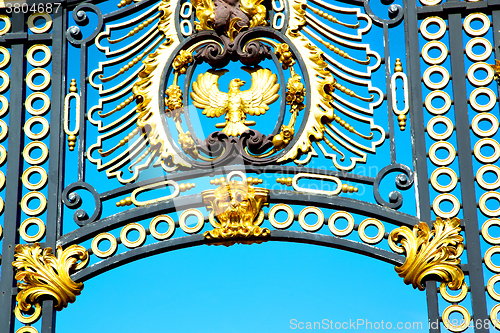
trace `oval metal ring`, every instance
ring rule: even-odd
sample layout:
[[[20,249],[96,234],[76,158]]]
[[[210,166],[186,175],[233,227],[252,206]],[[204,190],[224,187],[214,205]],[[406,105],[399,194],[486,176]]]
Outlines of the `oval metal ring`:
[[[160,240],[165,240],[169,238],[174,234],[175,230],[175,223],[173,219],[169,216],[167,215],[159,215],[152,219],[152,220],[149,227],[150,231],[150,233],[155,239]],[[162,223],[160,222],[165,222],[169,225],[169,229],[165,232],[163,233],[159,233],[156,228],[159,223]]]
[[[324,224],[324,215],[322,211],[318,208],[313,206],[311,206],[304,208],[299,214],[298,219],[299,223],[304,230],[306,231],[313,232],[318,231]],[[315,214],[317,217],[317,222],[312,225],[310,225],[305,222],[305,217],[309,214]]]
[[[420,31],[423,37],[428,40],[434,40],[439,39],[443,37],[446,31],[446,25],[445,21],[441,18],[436,16],[432,16],[427,18],[423,20],[420,26]],[[428,32],[427,28],[429,24],[436,24],[439,26],[439,30],[435,33],[432,33]]]
[[[481,162],[485,164],[492,163],[496,162],[500,156],[500,147],[499,143],[495,140],[488,138],[487,138],[479,140],[475,145],[473,151],[476,158]],[[481,148],[486,145],[491,147],[495,150],[491,156],[484,156],[481,152]]]
[[[273,2],[272,0],[272,7],[275,12],[282,12],[285,8],[285,6],[283,0],[277,0],[279,1],[274,0]],[[277,1],[279,4],[279,8],[276,4]]]
[[[115,237],[111,234],[109,233],[102,233],[98,235],[92,240],[91,246],[92,252],[99,258],[104,259],[113,255],[114,255],[117,249],[117,241]],[[98,247],[98,245],[104,240],[108,240],[110,243],[110,247],[105,251],[101,251]]]
[[[141,225],[137,223],[129,223],[121,230],[120,237],[121,243],[128,248],[136,248],[142,246],[146,240],[146,232],[145,228]],[[134,241],[130,241],[127,237],[129,232],[135,230],[139,232],[139,237],[138,239]]]
[[[45,196],[41,193],[37,191],[31,191],[33,192],[29,192],[25,195],[24,196],[21,201],[21,206],[22,210],[26,215],[31,216],[36,216],[41,215],[44,211],[46,207],[47,203]],[[34,199],[38,199],[40,203],[36,209],[32,209],[28,207],[28,203]]]
[[[468,58],[472,61],[483,61],[487,60],[490,56],[492,51],[492,46],[490,42],[486,39],[481,37],[478,37],[471,39],[466,45],[465,51]],[[484,46],[485,50],[482,54],[475,54],[473,51],[473,47],[479,44],[480,44]]]
[[[448,142],[441,141],[435,143],[430,147],[429,152],[429,158],[433,164],[437,165],[438,166],[446,166],[452,163],[456,157],[456,153],[455,149],[452,144]],[[441,159],[436,156],[436,151],[439,149],[444,149],[448,151],[448,155],[445,159]]]
[[[494,285],[498,282],[500,281],[500,275],[497,274],[497,275],[492,276],[489,280],[487,284],[487,289],[488,293],[494,300],[499,301],[500,301],[500,294],[495,291],[494,289]]]
[[[462,301],[466,297],[468,292],[468,288],[465,282],[463,282],[460,291],[461,292],[457,295],[450,295],[447,290],[447,283],[443,282],[440,285],[439,290],[442,297],[447,301],[451,303],[457,303]]]
[[[473,13],[468,15],[465,19],[463,25],[465,31],[468,35],[477,37],[478,36],[482,36],[488,32],[491,23],[488,17],[483,13],[476,12],[478,13]],[[473,29],[471,26],[471,22],[474,20],[481,20],[483,24],[482,28],[477,29]]]
[[[39,165],[44,163],[48,157],[49,151],[47,147],[43,142],[38,141],[34,141],[29,143],[25,146],[25,147],[23,151],[23,157],[26,161],[28,163],[31,165]],[[42,153],[40,157],[34,159],[31,155],[32,150],[36,149],[37,148],[41,149]]]
[[[49,132],[50,127],[48,121],[44,118],[39,116],[35,116],[26,121],[24,128],[24,131],[27,137],[33,140],[39,140],[45,138]],[[37,123],[42,125],[42,129],[39,133],[34,133],[32,130],[33,125]]]
[[[26,83],[29,88],[33,91],[37,91],[46,89],[50,84],[51,78],[49,73],[46,69],[42,68],[37,68],[33,69],[27,74],[26,79]],[[44,78],[43,82],[39,84],[38,85],[34,84],[33,79],[35,75],[42,75]]]
[[[382,222],[376,219],[372,218],[367,218],[361,222],[358,228],[358,232],[360,239],[364,242],[368,244],[378,244],[383,239],[385,231],[385,228]],[[372,237],[367,236],[365,232],[366,227],[370,226],[371,225],[377,227],[378,231],[376,236]]]
[[[180,192],[180,188],[178,183],[174,181],[170,180],[164,181],[143,186],[133,190],[130,197],[132,202],[135,206],[143,206],[151,204],[162,201],[165,201],[174,198],[178,196]],[[162,187],[166,187],[170,186],[174,187],[174,192],[168,195],[158,198],[145,201],[138,201],[136,197],[138,194],[147,190],[157,189]]]
[[[188,36],[192,35],[193,31],[192,25],[190,21],[185,19],[180,22],[180,30],[183,36]],[[187,31],[186,29],[187,26]]]
[[[495,135],[498,130],[499,126],[499,122],[497,118],[493,115],[490,113],[483,113],[476,115],[473,119],[471,123],[471,127],[473,131],[477,136],[482,137],[489,137]],[[483,130],[479,128],[479,123],[484,120],[489,121],[491,125],[490,129],[486,130]]]
[[[285,23],[285,17],[284,13],[280,12],[276,13],[275,14],[273,20],[273,28],[277,30],[281,30],[283,27]]]
[[[7,73],[3,71],[0,71],[0,78],[2,79],[2,83],[0,85],[0,93],[2,93],[8,89],[10,83],[10,79]]]
[[[192,5],[190,2],[186,2],[182,4],[180,11],[180,16],[185,19],[189,19],[191,17],[192,13]],[[187,13],[186,11],[187,9]]]
[[[4,21],[5,25],[0,31],[0,36],[4,35],[5,34],[9,31],[11,27],[11,23],[10,18],[6,15],[0,15],[0,20]]]
[[[449,82],[450,77],[449,73],[445,67],[434,65],[429,67],[425,70],[425,71],[423,75],[423,81],[426,86],[430,89],[434,90],[438,90],[443,88],[447,86]],[[442,77],[441,81],[436,83],[431,81],[430,76],[435,73],[439,73]]]
[[[433,202],[432,207],[433,210],[438,217],[446,218],[450,218],[454,217],[459,213],[460,209],[460,204],[458,200],[454,195],[447,193],[443,194],[441,194],[436,197]],[[448,201],[452,203],[453,207],[450,211],[446,212],[445,212],[440,208],[440,204],[444,201]]]
[[[27,23],[28,27],[32,32],[36,34],[43,33],[49,31],[52,25],[52,18],[46,13],[34,13],[28,17]],[[45,24],[39,28],[35,26],[35,20],[41,17],[45,20]]]
[[[448,55],[448,51],[446,46],[442,42],[436,41],[431,41],[427,43],[426,43],[422,49],[422,57],[425,62],[432,65],[438,65],[444,62]],[[429,55],[429,51],[432,49],[439,49],[441,53],[439,56],[434,58]]]
[[[482,112],[490,111],[495,105],[496,103],[496,96],[492,90],[488,88],[484,87],[480,87],[482,88],[477,88],[472,91],[469,101],[471,106],[475,111]],[[489,99],[488,103],[484,104],[479,104],[476,100],[479,95],[487,95]]]
[[[441,115],[446,113],[450,109],[452,102],[450,96],[445,92],[440,90],[436,90],[428,94],[425,100],[425,106],[428,111],[432,114],[437,115]],[[432,100],[436,98],[440,98],[444,100],[444,104],[443,106],[439,108],[435,108],[432,104]]]
[[[50,106],[50,99],[45,93],[37,92],[29,95],[27,99],[26,98],[25,106],[28,112],[32,115],[37,116],[41,116],[43,115],[49,110]],[[34,109],[33,107],[33,103],[35,99],[40,99],[44,102],[43,103],[42,107],[38,109]]]
[[[0,63],[0,69],[5,68],[3,67],[7,66],[10,61],[10,54],[7,48],[3,47],[0,47],[0,52],[3,56],[2,62],[1,60]]]
[[[272,226],[278,229],[285,229],[292,225],[292,224],[294,220],[294,212],[292,208],[288,205],[284,204],[276,204],[269,210],[268,219]],[[275,217],[276,213],[281,212],[279,211],[283,211],[287,213],[287,217],[285,221],[283,222],[278,222]]]
[[[500,168],[495,165],[489,164],[481,167],[477,172],[476,176],[476,180],[479,186],[484,189],[487,190],[495,190],[500,187]],[[484,180],[484,174],[487,172],[491,172],[495,173],[496,179],[493,183],[489,183]]]
[[[44,66],[49,63],[49,62],[51,58],[51,52],[50,50],[46,45],[42,44],[35,44],[28,49],[26,57],[27,57],[27,61],[34,67]],[[44,57],[43,59],[38,61],[34,59],[34,53],[38,51],[42,51],[44,53]]]
[[[466,308],[460,305],[450,305],[443,311],[442,318],[444,326],[449,330],[453,332],[461,332],[467,329],[470,323],[471,319],[470,315]],[[461,314],[464,318],[460,325],[453,325],[449,319],[450,313],[457,312]]]
[[[46,171],[42,167],[38,166],[31,166],[24,171],[22,175],[22,182],[25,187],[30,190],[39,190],[43,188],[47,182],[48,178]],[[37,173],[40,175],[40,179],[38,182],[34,184],[29,181],[30,176],[35,173]]]
[[[470,83],[476,87],[485,86],[491,83],[494,77],[494,72],[492,68],[487,64],[483,62],[477,62],[479,63],[475,63],[471,66],[469,68],[467,72],[467,77]],[[478,79],[474,76],[478,70],[483,70],[487,72],[486,78],[482,79]]]
[[[434,171],[431,176],[431,184],[433,188],[439,192],[451,192],[456,186],[458,182],[458,178],[454,170],[451,169],[446,167],[441,167],[434,170]],[[448,175],[450,178],[450,182],[446,185],[441,185],[438,181],[438,177],[442,175]]]
[[[32,217],[31,217],[22,222],[22,223],[19,229],[19,233],[23,240],[27,242],[37,242],[41,240],[42,240],[45,235],[46,228],[42,220],[38,218]],[[28,227],[32,225],[37,225],[38,229],[37,233],[33,236],[28,236],[27,231]]]
[[[489,217],[496,217],[500,216],[500,207],[494,210],[489,209],[486,205],[487,200],[492,199],[496,200],[500,205],[500,193],[499,193],[495,191],[490,191],[485,193],[480,197],[479,202],[479,207],[481,212],[485,215]]]
[[[352,215],[347,212],[343,211],[337,211],[331,215],[328,221],[328,224],[329,228],[333,235],[340,237],[344,237],[347,236],[353,232],[355,223]],[[346,219],[348,223],[347,227],[341,230],[337,228],[336,229],[335,222],[340,218],[344,218]]]
[[[435,140],[445,140],[449,138],[452,134],[454,129],[454,126],[450,119],[442,116],[438,116],[434,117],[428,122],[427,127],[427,132],[430,137]],[[434,126],[438,123],[442,123],[446,126],[446,130],[442,133],[438,133],[434,130]]]
[[[336,177],[327,175],[314,174],[304,173],[298,173],[293,177],[292,181],[292,185],[294,190],[302,192],[310,193],[314,193],[330,195],[335,195],[339,194],[342,188],[342,184],[340,180]],[[322,190],[299,187],[297,183],[300,178],[317,179],[321,179],[330,180],[336,183],[336,188],[331,191]]]
[[[494,218],[488,220],[482,225],[481,229],[481,233],[483,237],[486,242],[492,245],[496,245],[500,244],[500,237],[492,237],[489,233],[489,228],[492,226],[496,226],[500,227],[500,219]]]
[[[440,4],[442,0],[430,0],[432,1],[426,0],[420,0],[420,3],[425,6],[432,6]]]
[[[204,225],[204,217],[202,213],[198,210],[196,209],[190,209],[186,210],[180,215],[179,220],[179,225],[183,231],[190,234],[199,232],[203,227]],[[195,216],[199,219],[198,220],[197,224],[193,227],[188,227],[186,223],[186,219],[190,216]]]
[[[9,102],[5,96],[1,95],[0,96],[0,101],[1,105],[0,110],[0,117],[3,116],[7,113],[9,106]]]

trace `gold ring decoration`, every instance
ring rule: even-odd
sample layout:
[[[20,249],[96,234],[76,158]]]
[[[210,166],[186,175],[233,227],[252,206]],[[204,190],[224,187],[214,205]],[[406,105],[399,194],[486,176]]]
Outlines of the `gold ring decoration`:
[[[443,88],[447,86],[449,82],[450,77],[449,73],[445,67],[434,65],[429,67],[425,70],[425,71],[423,75],[423,81],[426,86],[430,89],[434,90],[438,90]],[[441,81],[436,83],[431,81],[430,76],[435,73],[439,73],[442,77]]]
[[[240,177],[242,181],[245,181],[247,178],[245,174],[241,171],[232,171],[226,176],[226,180],[227,182],[231,182],[235,176],[238,177]]]
[[[36,34],[43,33],[49,31],[52,25],[52,18],[46,13],[35,13],[29,16],[27,21],[28,27],[32,32]],[[45,24],[41,27],[39,27],[39,28],[35,26],[35,20],[40,17],[44,19],[45,19]]]
[[[23,151],[23,157],[26,161],[28,163],[31,165],[36,165],[43,164],[46,160],[48,157],[49,152],[47,146],[42,142],[38,141],[35,141],[28,143],[25,147]],[[32,150],[37,148],[41,149],[42,153],[40,157],[34,159],[31,155]]]
[[[492,309],[490,313],[490,319],[493,324],[495,327],[496,328],[500,330],[500,323],[498,319],[498,313],[500,310],[500,304],[496,304]]]
[[[41,116],[43,115],[49,110],[50,106],[50,100],[48,96],[44,93],[39,92],[35,92],[35,93],[30,94],[26,100],[25,105],[26,108],[28,112],[32,115],[37,116]],[[33,103],[35,99],[40,99],[44,102],[42,107],[38,109],[34,109],[33,107]]]
[[[26,79],[26,83],[29,88],[33,91],[37,91],[46,89],[50,84],[51,78],[49,73],[46,69],[42,68],[37,68],[33,69],[27,74]],[[43,82],[37,85],[33,81],[33,77],[37,75],[42,75],[44,78]]]
[[[8,132],[8,127],[6,123],[2,120],[0,120],[0,130],[1,128],[0,135],[0,141],[4,140],[7,136]]]
[[[23,240],[27,242],[37,242],[41,240],[45,236],[45,232],[46,230],[45,225],[41,219],[33,217],[32,217],[23,221],[19,229],[19,233]],[[33,236],[29,236],[27,233],[28,226],[35,225],[38,227],[38,232]]]
[[[92,252],[99,258],[104,259],[113,255],[114,255],[117,249],[117,241],[115,237],[111,234],[109,233],[102,233],[98,235],[92,240],[91,246]],[[110,246],[106,251],[102,251],[98,248],[99,244],[104,240],[108,240],[110,242]]]
[[[447,290],[447,283],[443,282],[440,285],[439,290],[442,297],[447,301],[451,303],[456,303],[460,302],[466,297],[468,292],[468,288],[465,282],[465,280],[462,284],[459,295],[454,295],[454,296],[449,294]]]
[[[2,198],[0,196],[0,213],[3,212],[4,208],[4,202]]]
[[[490,42],[486,39],[481,37],[477,37],[472,39],[466,44],[465,52],[468,58],[472,61],[483,61],[487,60],[490,56],[492,51],[492,46]],[[473,51],[474,46],[479,45],[479,44],[483,45],[485,49],[485,51],[481,54],[475,54]]]
[[[447,193],[443,194],[441,194],[437,196],[434,200],[432,207],[433,210],[437,216],[444,218],[450,218],[454,217],[459,213],[460,209],[460,204],[458,200],[454,195]],[[440,207],[440,205],[442,201],[448,201],[452,203],[453,204],[453,208],[449,211],[448,212],[444,212]]]
[[[193,28],[191,23],[190,20],[185,19],[180,22],[179,27],[182,34],[183,35],[187,37],[188,36],[192,35],[193,31]]]
[[[169,238],[174,234],[175,230],[175,223],[173,219],[169,216],[167,215],[159,215],[152,219],[152,220],[149,227],[150,231],[150,233],[155,239],[160,240],[165,240]],[[164,222],[169,225],[169,229],[165,232],[163,233],[159,233],[156,228],[159,223],[162,223],[160,222]]]
[[[385,230],[383,223],[376,219],[372,218],[368,218],[368,219],[363,220],[360,224],[358,228],[358,232],[360,239],[364,242],[368,244],[377,244],[382,240],[384,236]],[[366,227],[370,226],[371,225],[377,227],[378,231],[377,235],[373,237],[370,237],[366,235],[365,231]]]
[[[476,176],[476,180],[479,186],[484,189],[487,190],[494,190],[500,187],[500,168],[495,165],[489,164],[481,167],[477,172]],[[491,183],[487,183],[484,179],[484,174],[487,172],[491,172],[495,174],[496,178],[495,182]]]
[[[434,117],[428,122],[427,126],[427,130],[428,134],[432,139],[437,141],[440,140],[445,140],[449,138],[452,134],[454,129],[454,126],[452,122],[449,118],[441,116],[437,116],[435,117]],[[438,133],[434,130],[434,126],[438,123],[442,123],[446,126],[446,130],[442,133]]]
[[[14,313],[17,320],[23,324],[27,324],[28,325],[33,323],[38,320],[41,314],[41,307],[39,304],[35,304],[32,308],[34,308],[34,310],[32,314],[28,316],[24,316],[21,312],[19,307],[17,305],[15,308]],[[33,327],[29,326],[25,326],[16,331],[16,333],[34,333],[34,332],[38,333],[38,331]]]
[[[0,225],[0,241],[3,237],[3,229]]]
[[[500,294],[495,291],[494,289],[494,285],[498,282],[500,281],[500,275],[497,274],[497,275],[492,276],[489,280],[487,284],[487,291],[491,298],[497,301],[500,301]]]
[[[29,192],[25,195],[24,196],[21,201],[21,208],[24,213],[29,216],[35,216],[39,215],[43,213],[46,207],[47,203],[45,196],[41,193],[37,191],[31,191],[33,192]],[[36,209],[32,209],[28,207],[28,203],[34,199],[38,199],[40,202],[37,208]]]
[[[5,176],[3,172],[1,170],[0,172],[0,190],[3,189],[3,188],[5,184]]]
[[[135,206],[143,206],[162,201],[165,201],[174,198],[178,196],[180,192],[180,188],[178,183],[174,181],[170,180],[165,180],[167,181],[163,181],[138,188],[133,191],[132,192],[130,197],[132,202]],[[174,187],[173,193],[167,196],[162,197],[145,201],[138,201],[136,198],[137,195],[142,192],[149,189],[155,189],[169,186],[169,185]]]
[[[466,308],[460,305],[450,305],[443,311],[442,318],[444,326],[449,330],[453,332],[461,332],[467,329],[469,326],[471,319],[470,315]],[[449,319],[450,313],[456,312],[461,313],[464,319],[460,325],[453,325]]]
[[[298,173],[293,177],[292,182],[292,187],[297,191],[309,193],[313,193],[329,195],[336,195],[340,192],[342,188],[342,184],[340,180],[336,177],[325,175],[318,174],[302,173]],[[297,183],[300,178],[317,179],[321,179],[330,180],[336,183],[336,187],[334,190],[330,191],[314,189],[299,187]]]
[[[355,223],[352,215],[347,212],[343,211],[337,211],[331,215],[328,221],[328,225],[330,230],[332,234],[338,237],[343,237],[347,236],[353,232]],[[337,228],[336,229],[335,222],[340,218],[344,218],[346,219],[348,223],[347,227],[341,230]]]
[[[198,232],[203,228],[204,224],[204,217],[202,213],[198,210],[196,209],[190,209],[186,210],[180,215],[179,220],[179,225],[184,232],[192,234]],[[197,224],[193,227],[188,227],[186,223],[186,219],[190,216],[195,216],[199,219],[198,220]]]
[[[285,229],[292,225],[292,224],[294,220],[294,212],[292,208],[288,205],[284,204],[276,204],[269,210],[268,219],[272,226],[278,229]],[[287,213],[287,217],[285,221],[283,222],[278,222],[275,217],[276,213],[282,211],[283,211]]]
[[[20,328],[15,332],[18,333],[40,333],[34,327],[30,326],[24,326]],[[41,308],[39,305],[40,310],[41,312]],[[16,307],[16,311],[18,308],[19,307]]]
[[[7,152],[5,148],[1,145],[0,146],[0,165],[2,165],[5,161],[7,157]]]
[[[0,110],[0,117],[5,115],[9,107],[9,102],[5,96],[1,95],[0,96],[0,101],[1,105]]]
[[[286,19],[284,13],[280,12],[281,13],[275,13],[273,20],[273,28],[277,30],[279,30],[283,28],[284,24]]]
[[[500,266],[494,265],[492,262],[491,257],[495,254],[496,254],[500,253],[500,247],[498,246],[493,246],[488,249],[485,253],[484,258],[484,262],[487,268],[491,271],[495,273],[500,273]]]
[[[500,219],[494,218],[488,220],[482,225],[481,229],[481,233],[483,237],[486,242],[492,245],[496,245],[500,244],[500,237],[492,237],[489,233],[489,227],[493,226],[497,226],[500,227]]]
[[[469,101],[471,106],[475,111],[482,112],[490,111],[495,105],[496,103],[496,97],[494,93],[491,89],[484,87],[480,87],[482,88],[477,88],[473,90],[470,96]],[[488,103],[484,104],[479,104],[476,99],[480,95],[484,95],[488,96],[489,100]]]
[[[463,25],[465,32],[470,36],[477,37],[485,35],[488,31],[490,27],[490,20],[485,14],[477,12],[478,13],[473,13],[468,15],[465,19]],[[474,20],[478,20],[482,21],[483,25],[482,27],[478,29],[473,29],[471,26],[471,22]]]
[[[435,40],[439,39],[443,37],[446,31],[446,25],[445,21],[441,18],[436,16],[432,16],[427,18],[423,20],[420,26],[420,31],[423,37],[428,40]],[[436,24],[440,27],[438,31],[434,33],[430,33],[427,29],[427,28],[429,24]]]
[[[455,149],[451,143],[447,142],[440,141],[435,143],[430,147],[429,152],[429,157],[432,162],[433,163],[438,166],[446,166],[452,163],[456,157],[456,153]],[[445,159],[441,159],[436,156],[436,151],[439,149],[444,149],[448,151],[448,155]]]
[[[24,171],[22,175],[22,182],[25,187],[30,190],[35,190],[33,191],[39,190],[43,188],[47,182],[48,178],[46,171],[42,167],[38,166],[31,166]],[[36,183],[34,184],[29,181],[30,176],[35,173],[38,173],[40,176],[40,180]]]
[[[473,119],[471,123],[471,127],[473,131],[477,136],[482,137],[489,137],[495,135],[499,127],[499,122],[497,118],[493,115],[490,113],[482,113],[477,115],[473,118]],[[491,127],[487,130],[483,130],[479,128],[479,123],[484,120],[489,121],[491,125]]]
[[[189,19],[191,18],[193,6],[192,5],[190,2],[186,2],[182,4],[180,11],[180,16],[185,19]]]
[[[442,0],[420,0],[420,3],[425,6],[432,6],[440,4]]]
[[[5,34],[9,31],[11,27],[11,23],[10,18],[6,15],[0,15],[0,20],[4,21],[5,24],[4,28],[0,29],[0,36],[4,35]]]
[[[483,214],[489,217],[496,217],[500,215],[500,207],[495,210],[490,210],[486,205],[487,200],[492,199],[496,200],[500,205],[500,193],[495,191],[490,191],[485,193],[480,197],[479,202],[479,207],[480,209]]]
[[[0,84],[0,93],[2,93],[7,90],[8,87],[10,83],[10,79],[7,73],[3,71],[0,71],[0,77],[2,80],[2,84]]]
[[[122,244],[128,248],[134,248],[142,246],[146,240],[146,232],[145,228],[141,225],[137,223],[129,223],[121,230],[120,237]],[[127,238],[128,234],[131,230],[135,230],[139,232],[139,237],[136,241],[131,241]]]
[[[473,151],[476,158],[481,162],[485,164],[492,163],[496,162],[500,156],[500,146],[498,142],[496,140],[488,138],[487,138],[479,140],[475,145]],[[486,145],[491,147],[495,150],[491,156],[484,156],[481,152],[482,147]]]
[[[10,59],[10,54],[8,50],[4,47],[0,47],[0,53],[3,54],[3,58],[1,62],[0,60],[0,69],[4,68],[9,63]]]
[[[324,215],[322,211],[318,208],[316,207],[311,206],[304,208],[299,214],[298,219],[300,226],[306,231],[313,232],[317,231],[323,226],[324,222]],[[305,217],[309,214],[314,214],[317,216],[317,220],[315,224],[311,225],[310,225],[305,222]]]
[[[456,186],[458,182],[458,177],[454,170],[450,168],[446,167],[439,167],[432,173],[430,182],[432,186],[436,191],[441,192],[451,192]],[[438,181],[438,177],[442,175],[448,175],[450,178],[450,182],[446,185],[441,185]]]
[[[494,78],[494,72],[492,68],[487,64],[483,62],[478,62],[470,66],[467,72],[467,77],[470,83],[476,87],[485,86],[491,83]],[[484,79],[476,79],[475,74],[478,70],[482,70],[486,71],[487,75]]]
[[[45,45],[41,44],[35,44],[29,48],[26,55],[27,59],[27,60],[33,67],[37,67],[44,66],[49,63],[49,62],[51,58],[51,52],[49,48]],[[44,57],[43,59],[38,61],[34,59],[34,53],[38,51],[42,51],[44,53]]]
[[[431,41],[426,43],[422,49],[422,58],[427,64],[434,65],[438,65],[444,62],[448,55],[448,51],[446,46],[442,42],[436,41]],[[438,57],[431,57],[428,52],[432,49],[439,49],[441,53]]]
[[[50,128],[48,121],[44,118],[39,116],[35,116],[26,121],[24,128],[24,131],[27,137],[33,140],[39,140],[45,138],[49,132],[49,128]],[[42,128],[40,132],[36,133],[33,132],[32,129],[33,124],[35,124],[38,123],[42,125]]]
[[[428,94],[425,100],[425,106],[428,111],[432,114],[437,115],[441,115],[446,113],[450,109],[452,102],[450,96],[445,92],[440,90],[436,90]],[[444,104],[441,108],[436,108],[432,105],[432,101],[436,98],[440,98],[444,100]]]

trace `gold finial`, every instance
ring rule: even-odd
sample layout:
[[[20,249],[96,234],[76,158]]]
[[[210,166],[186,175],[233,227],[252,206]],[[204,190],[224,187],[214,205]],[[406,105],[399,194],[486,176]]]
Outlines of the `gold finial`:
[[[76,81],[75,79],[71,79],[70,85],[69,92],[74,93],[72,92],[76,93],[77,92],[77,88]]]
[[[399,57],[398,59],[397,57],[394,70],[395,73],[399,72],[403,72],[402,64]]]

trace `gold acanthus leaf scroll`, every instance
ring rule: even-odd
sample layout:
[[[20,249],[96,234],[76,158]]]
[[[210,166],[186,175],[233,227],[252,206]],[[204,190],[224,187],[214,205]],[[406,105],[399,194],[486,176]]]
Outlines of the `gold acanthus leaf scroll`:
[[[61,310],[74,301],[83,288],[83,283],[76,283],[70,278],[70,273],[83,268],[87,265],[89,258],[88,252],[82,247],[78,245],[72,245],[64,250],[58,245],[55,256],[50,247],[42,249],[38,243],[31,245],[22,245],[20,244],[15,247],[15,259],[12,264],[16,269],[15,279],[19,281],[17,286],[20,290],[16,297],[18,303],[17,306],[22,312],[29,312],[33,307],[39,309],[41,301],[47,297],[51,297],[55,299],[54,309]]]
[[[405,254],[406,259],[403,265],[394,267],[399,276],[403,278],[406,284],[412,284],[414,288],[425,289],[425,280],[432,276],[437,276],[441,282],[445,282],[451,290],[459,290],[464,280],[464,274],[460,267],[460,256],[464,250],[463,238],[460,234],[460,220],[457,218],[443,220],[437,216],[432,232],[426,223],[422,222],[414,226],[412,230],[405,226],[396,229],[391,232],[388,239],[391,249],[398,253]],[[399,247],[396,243],[402,244]]]

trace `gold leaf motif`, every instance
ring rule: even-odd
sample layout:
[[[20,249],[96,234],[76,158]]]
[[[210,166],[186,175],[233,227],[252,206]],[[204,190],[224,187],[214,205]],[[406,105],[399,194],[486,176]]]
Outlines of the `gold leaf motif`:
[[[87,265],[89,258],[86,249],[78,245],[72,245],[64,250],[59,245],[56,250],[56,257],[52,252],[52,248],[41,249],[40,244],[36,242],[33,246],[20,244],[15,247],[15,259],[12,265],[16,268],[16,272],[15,279],[19,281],[17,286],[20,290],[16,297],[18,303],[17,306],[22,312],[27,312],[34,307],[39,309],[42,299],[48,296],[55,299],[55,309],[60,310],[66,307],[68,303],[73,303],[83,288],[83,283],[77,283],[71,280],[70,273],[83,268]]]
[[[414,288],[425,289],[425,280],[432,276],[437,276],[441,282],[447,283],[449,288],[453,290],[459,290],[464,280],[464,274],[459,266],[460,262],[459,258],[464,249],[463,238],[460,234],[460,220],[457,218],[442,220],[439,216],[434,224],[434,230],[430,231],[428,225],[422,221],[411,230],[405,226],[396,229],[391,232],[388,239],[391,249],[398,253],[404,253],[406,257],[405,263],[401,266],[394,267],[399,276],[404,278],[405,284],[412,284]],[[400,242],[401,246],[395,245]]]

